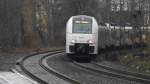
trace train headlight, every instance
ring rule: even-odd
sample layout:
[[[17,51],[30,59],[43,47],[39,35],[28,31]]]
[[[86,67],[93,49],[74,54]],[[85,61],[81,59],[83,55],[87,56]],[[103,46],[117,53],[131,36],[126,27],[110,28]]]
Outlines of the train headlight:
[[[75,43],[76,41],[77,40],[72,40],[71,43]]]
[[[87,41],[91,44],[94,42],[91,40]]]

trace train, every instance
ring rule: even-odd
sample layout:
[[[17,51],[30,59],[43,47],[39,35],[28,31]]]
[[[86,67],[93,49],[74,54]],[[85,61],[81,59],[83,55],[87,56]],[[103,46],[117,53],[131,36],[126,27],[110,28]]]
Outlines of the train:
[[[145,38],[146,40],[146,36],[143,34],[144,35],[140,35],[141,34],[139,30],[133,30],[131,26],[120,26],[112,25],[107,23],[103,24],[98,24],[97,20],[94,17],[85,15],[78,15],[76,16],[72,16],[68,21],[66,25],[66,55],[70,58],[82,58],[80,57],[87,58],[94,58],[98,55],[97,54],[101,52],[101,50],[107,49],[110,48],[115,48],[126,47],[130,48],[133,47],[137,47],[141,45],[141,36],[142,36],[142,41],[144,45],[146,43]]]

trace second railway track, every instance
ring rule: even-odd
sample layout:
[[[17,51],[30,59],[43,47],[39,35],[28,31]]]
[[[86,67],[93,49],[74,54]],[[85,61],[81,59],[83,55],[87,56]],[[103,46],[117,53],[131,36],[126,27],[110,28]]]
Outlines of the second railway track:
[[[150,84],[150,76],[149,75],[133,72],[128,71],[117,69],[115,69],[111,67],[99,64],[95,62],[89,63],[80,63],[74,62],[72,63],[79,67],[84,68],[91,71],[101,74],[109,75],[110,76],[114,77],[121,78],[133,81],[140,82],[144,84]]]
[[[129,75],[134,76],[140,78],[146,79],[149,80],[148,82],[150,82],[150,80],[150,75],[145,74],[131,71],[124,70],[118,69],[105,65],[94,62],[91,63],[95,65],[103,68],[106,69],[116,72]]]

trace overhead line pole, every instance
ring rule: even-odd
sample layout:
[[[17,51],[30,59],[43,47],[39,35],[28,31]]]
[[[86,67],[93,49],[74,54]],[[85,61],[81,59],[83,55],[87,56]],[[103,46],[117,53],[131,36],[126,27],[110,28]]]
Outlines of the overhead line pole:
[[[120,34],[120,47],[121,45],[121,14],[122,16],[121,12],[122,10],[122,6],[121,1],[123,0],[120,0],[120,5],[119,16],[119,20],[120,32],[119,30]]]

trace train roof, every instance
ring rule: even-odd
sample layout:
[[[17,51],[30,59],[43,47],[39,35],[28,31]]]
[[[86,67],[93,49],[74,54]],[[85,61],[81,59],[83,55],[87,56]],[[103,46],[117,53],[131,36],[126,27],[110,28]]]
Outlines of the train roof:
[[[75,15],[77,16],[73,16],[73,18],[81,17],[92,18],[94,18],[92,16],[84,15]]]

